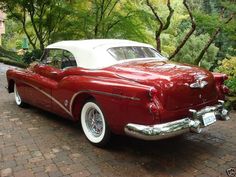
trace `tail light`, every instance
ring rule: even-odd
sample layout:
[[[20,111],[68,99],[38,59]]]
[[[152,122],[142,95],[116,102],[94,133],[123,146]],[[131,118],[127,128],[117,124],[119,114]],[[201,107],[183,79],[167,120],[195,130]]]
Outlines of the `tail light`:
[[[228,87],[224,85],[221,85],[221,89],[224,94],[229,94],[229,92],[230,92]]]
[[[223,79],[222,83],[221,87],[220,87],[222,92],[225,94],[229,94],[229,92],[230,92],[228,87],[225,85],[224,86],[224,81],[228,79],[228,77],[225,73],[222,77],[222,81]]]
[[[228,78],[228,77],[225,73],[223,76],[223,81],[227,80]]]
[[[148,106],[150,113],[152,113],[156,114],[158,112],[158,108],[154,103],[150,103]]]
[[[228,79],[228,76],[226,74],[218,73],[213,73],[214,79],[215,77],[217,92],[218,90],[218,98],[222,100],[226,99],[225,98],[225,95],[228,94],[229,94],[229,89],[225,84],[224,86],[224,81]]]
[[[149,112],[155,116],[155,118],[159,118],[160,114],[160,108],[159,104],[157,100],[157,96],[158,92],[156,88],[155,87],[151,87],[149,90],[149,95],[151,99],[150,100],[151,102],[147,104],[147,109],[148,107]]]

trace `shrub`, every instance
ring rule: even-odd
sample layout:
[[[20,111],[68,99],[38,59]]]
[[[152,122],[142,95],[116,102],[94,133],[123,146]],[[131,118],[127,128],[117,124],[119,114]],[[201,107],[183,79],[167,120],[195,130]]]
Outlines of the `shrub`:
[[[229,87],[230,91],[230,94],[228,100],[233,107],[236,108],[236,56],[234,57],[229,58],[231,59],[225,59],[219,63],[220,65],[217,69],[216,71],[227,74],[229,78],[229,79],[225,81],[225,84]]]
[[[225,83],[230,89],[231,93],[231,95],[235,95],[236,97],[236,57],[233,57],[229,59],[225,59],[219,64],[221,64],[218,68],[217,70],[222,73],[223,73],[227,74],[229,78]]]

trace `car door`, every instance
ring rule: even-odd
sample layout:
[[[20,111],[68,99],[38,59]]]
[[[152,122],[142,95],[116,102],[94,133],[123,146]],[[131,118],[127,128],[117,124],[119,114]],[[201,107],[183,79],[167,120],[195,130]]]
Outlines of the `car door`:
[[[66,71],[68,68],[76,66],[76,62],[74,56],[68,51],[60,49],[46,49],[40,63],[34,67],[34,72],[38,74],[38,78],[34,84],[37,88],[35,92],[35,99],[38,106],[42,108],[58,114],[64,117],[70,117],[71,115],[67,106],[68,102],[68,97],[65,90],[60,88],[60,83],[63,82],[63,78],[67,76]]]
[[[53,101],[52,94],[52,90],[56,90],[58,82],[60,79],[62,72],[60,66],[61,68],[61,63],[63,52],[63,50],[59,49],[46,49],[41,59],[41,63],[40,63],[33,68],[35,74],[36,72],[36,77],[31,81],[33,86],[35,88],[33,93],[34,103],[37,106],[49,111],[52,111],[52,99]]]
[[[57,82],[57,85],[55,89],[52,89],[51,95],[54,100],[52,102],[52,111],[64,117],[71,118],[72,116],[72,114],[70,112],[70,99],[73,93],[73,91],[69,88],[64,88],[64,86],[67,82],[67,77],[71,75],[72,74],[67,74],[71,72],[68,72],[71,67],[77,67],[76,61],[75,58],[72,53],[66,50],[62,50],[62,55],[60,69],[60,70],[55,71],[57,72],[56,77],[52,78]]]

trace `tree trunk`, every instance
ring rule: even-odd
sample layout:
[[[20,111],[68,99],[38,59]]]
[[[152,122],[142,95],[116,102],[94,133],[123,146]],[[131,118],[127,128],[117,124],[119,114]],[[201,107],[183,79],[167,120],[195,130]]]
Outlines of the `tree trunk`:
[[[216,30],[208,41],[207,43],[201,51],[197,58],[196,59],[194,63],[197,65],[199,65],[199,64],[201,61],[204,55],[212,43],[215,39],[219,33],[220,32],[220,28],[216,28],[218,29]]]
[[[159,53],[161,53],[161,42],[160,35],[158,31],[156,31],[156,37],[155,35],[156,43],[156,48]]]
[[[163,31],[168,29],[170,25],[171,19],[173,15],[174,11],[171,6],[170,0],[167,1],[167,5],[169,12],[169,13],[166,19],[166,23],[164,24],[158,14],[155,10],[153,6],[150,2],[149,0],[146,0],[146,3],[147,5],[151,10],[156,19],[156,20],[159,24],[159,29],[155,32],[156,48],[159,52],[160,54],[161,52],[161,40],[160,38],[161,34]]]
[[[23,25],[23,30],[25,33],[28,39],[30,44],[33,48],[34,49],[38,48],[36,46],[36,45],[31,38],[26,29],[25,24],[21,24]]]
[[[207,43],[202,50],[195,61],[195,64],[198,65],[199,65],[204,55],[208,49],[215,39],[219,33],[220,33],[221,29],[219,26],[214,33],[213,33],[211,37],[208,41]],[[234,13],[233,13],[224,24],[226,25],[227,24],[233,19],[234,15]],[[221,18],[222,16],[223,18],[224,10],[223,8],[221,15]]]
[[[196,28],[196,24],[193,17],[192,13],[187,3],[187,0],[184,0],[183,3],[188,12],[189,16],[190,16],[191,22],[192,23],[190,31],[188,32],[182,41],[177,47],[175,51],[170,55],[169,60],[173,59],[179,52],[188,40],[195,30]]]
[[[38,29],[36,23],[35,22],[35,18],[34,20],[35,16],[35,10],[31,10],[33,11],[29,11],[29,12],[31,23],[33,27],[35,33],[39,41],[40,45],[40,48],[43,52],[44,48],[44,42],[43,37],[41,33],[38,31],[42,31],[42,29]]]
[[[195,30],[196,26],[193,26],[189,32],[187,33],[185,37],[179,45],[174,52],[170,55],[169,60],[173,59],[179,52],[188,40]]]

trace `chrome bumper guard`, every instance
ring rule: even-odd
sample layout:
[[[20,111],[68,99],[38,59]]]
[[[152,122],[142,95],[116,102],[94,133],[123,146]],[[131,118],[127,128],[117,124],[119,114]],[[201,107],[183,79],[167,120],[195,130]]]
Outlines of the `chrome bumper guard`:
[[[189,112],[193,114],[192,115],[191,117],[187,117],[179,120],[161,124],[151,125],[142,125],[130,123],[125,126],[125,133],[130,136],[141,139],[146,140],[158,140],[176,136],[184,133],[189,132],[200,133],[202,128],[205,127],[203,120],[203,116],[207,114],[208,113],[214,113],[214,114],[217,119],[224,120],[229,120],[230,118],[228,114],[228,112],[224,107],[224,101],[220,100],[219,99],[219,104],[212,106],[208,106],[198,111],[196,110],[190,109]]]

